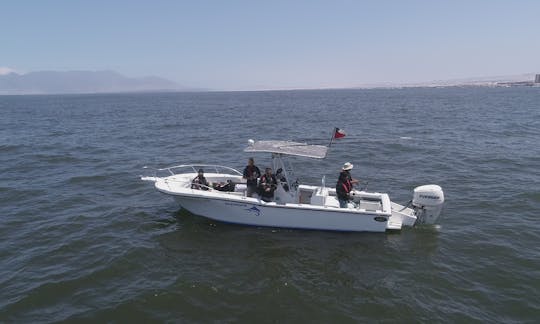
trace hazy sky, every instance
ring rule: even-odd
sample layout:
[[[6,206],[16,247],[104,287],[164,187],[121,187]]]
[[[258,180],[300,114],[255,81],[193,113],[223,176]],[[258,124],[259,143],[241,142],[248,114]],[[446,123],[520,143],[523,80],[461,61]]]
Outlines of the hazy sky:
[[[219,89],[346,87],[385,82],[398,83],[525,73],[540,73],[540,1],[455,0],[395,1],[255,1],[136,1],[45,1],[5,0],[0,3],[0,74],[12,70],[23,72],[42,70],[113,70],[132,77],[148,75],[162,76],[186,86]]]

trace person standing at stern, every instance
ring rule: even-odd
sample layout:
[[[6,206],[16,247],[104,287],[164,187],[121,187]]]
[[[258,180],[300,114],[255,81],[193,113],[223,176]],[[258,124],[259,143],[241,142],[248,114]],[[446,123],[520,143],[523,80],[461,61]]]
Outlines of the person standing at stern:
[[[352,170],[354,165],[347,161],[343,166],[338,179],[336,186],[336,192],[339,202],[340,208],[348,208],[348,203],[351,199],[350,193],[351,193],[354,184],[361,182],[359,180],[353,179],[349,171]]]

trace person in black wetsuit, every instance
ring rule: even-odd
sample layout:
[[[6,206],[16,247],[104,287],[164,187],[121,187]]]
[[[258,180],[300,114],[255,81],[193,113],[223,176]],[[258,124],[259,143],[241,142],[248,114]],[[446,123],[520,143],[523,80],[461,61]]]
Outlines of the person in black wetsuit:
[[[259,196],[260,194],[262,200],[268,202],[272,201],[274,197],[274,191],[276,190],[277,186],[277,181],[276,177],[272,174],[272,169],[270,168],[266,168],[265,170],[265,174],[260,178],[259,189]]]
[[[248,163],[243,172],[243,178],[246,179],[247,192],[246,193],[247,197],[252,197],[253,193],[257,191],[257,180],[261,175],[259,168],[254,164],[254,160],[253,158],[249,158]]]
[[[350,194],[352,190],[354,184],[359,183],[360,181],[352,178],[350,174],[350,170],[352,170],[353,166],[350,162],[346,162],[342,168],[336,186],[336,193],[339,202],[340,208],[347,208],[349,200],[351,199]]]
[[[203,169],[199,169],[198,171],[198,175],[192,180],[191,189],[208,190],[209,188],[209,184],[207,180],[204,176],[204,171]]]

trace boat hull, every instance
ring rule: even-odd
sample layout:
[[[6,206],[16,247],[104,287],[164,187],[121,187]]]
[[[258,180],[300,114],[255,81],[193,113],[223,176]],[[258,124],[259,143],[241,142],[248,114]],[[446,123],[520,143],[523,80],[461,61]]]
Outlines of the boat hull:
[[[274,203],[268,203],[255,199],[241,199],[233,200],[194,196],[174,195],[175,200],[184,208],[194,214],[218,221],[246,225],[321,230],[385,232],[387,228],[388,215],[373,214],[357,212],[353,209],[329,208],[309,208],[309,206],[301,207],[296,203],[294,207],[289,204],[282,205]]]

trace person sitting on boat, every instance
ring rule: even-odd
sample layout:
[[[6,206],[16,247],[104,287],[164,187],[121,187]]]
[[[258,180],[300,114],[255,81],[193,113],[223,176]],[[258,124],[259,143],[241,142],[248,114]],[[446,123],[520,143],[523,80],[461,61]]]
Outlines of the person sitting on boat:
[[[338,179],[336,186],[336,192],[339,202],[340,208],[348,208],[348,203],[351,199],[350,195],[354,184],[359,183],[360,181],[352,178],[350,174],[350,170],[352,170],[354,165],[347,161],[343,166]]]
[[[213,188],[219,191],[228,192],[233,192],[235,188],[235,184],[229,179],[225,182],[227,183],[223,183],[221,182],[213,185]]]
[[[252,197],[253,193],[257,191],[257,180],[261,175],[261,173],[259,169],[254,163],[254,159],[252,157],[248,159],[248,164],[245,168],[243,172],[243,178],[246,179],[246,185],[247,189],[246,193],[247,197]]]
[[[268,167],[268,168],[265,169],[265,174],[260,178],[259,189],[259,196],[260,194],[262,200],[267,202],[271,201],[274,197],[274,191],[276,190],[277,186],[277,181],[276,177],[272,174],[272,169]]]
[[[203,169],[199,169],[198,171],[198,175],[192,180],[191,188],[193,189],[204,190],[209,190],[209,184],[207,180],[204,176],[204,171]]]

